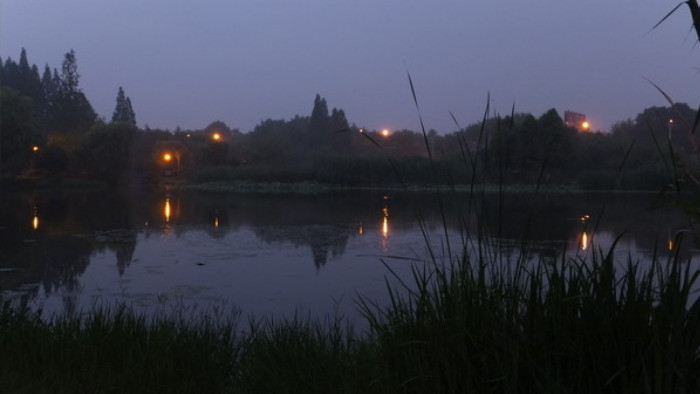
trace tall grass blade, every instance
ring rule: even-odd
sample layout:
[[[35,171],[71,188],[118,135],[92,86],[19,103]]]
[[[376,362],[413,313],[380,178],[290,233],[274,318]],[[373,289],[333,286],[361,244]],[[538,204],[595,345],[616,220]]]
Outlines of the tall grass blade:
[[[672,98],[662,89],[656,84],[649,79],[645,78],[648,82],[654,86],[663,96],[677,115],[678,119],[682,122],[683,128],[688,136],[691,143],[693,147],[693,152],[698,152],[698,145],[695,139],[693,138],[692,133],[694,126],[692,128],[688,121],[680,112]]]
[[[653,31],[672,15],[672,14],[680,8],[684,3],[682,2],[677,5],[667,14],[657,23],[651,28],[649,32]],[[691,2],[689,1],[685,3],[689,3]],[[696,0],[692,0],[690,1],[695,1]]]
[[[697,0],[688,0],[685,2],[689,7],[693,21],[693,25],[696,31],[699,41],[700,39],[700,7],[698,4]]]

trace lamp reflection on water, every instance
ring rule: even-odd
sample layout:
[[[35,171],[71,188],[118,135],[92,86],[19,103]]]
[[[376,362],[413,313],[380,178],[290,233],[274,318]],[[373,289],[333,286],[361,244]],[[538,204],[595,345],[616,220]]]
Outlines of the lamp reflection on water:
[[[166,222],[169,222],[170,221],[171,213],[171,208],[170,199],[168,198],[166,198],[164,208],[164,215]]]
[[[36,207],[34,207],[33,214],[32,222],[32,226],[33,230],[38,230],[40,223],[39,217],[38,216],[38,212]]]
[[[387,238],[389,234],[389,223],[388,219],[389,217],[388,208],[386,205],[382,210],[383,215],[382,224],[382,234],[384,238]]]
[[[579,246],[580,250],[585,251],[588,249],[591,241],[591,237],[586,230],[588,226],[587,225],[588,220],[592,218],[589,214],[585,214],[580,217],[580,221],[584,226],[584,230],[581,234],[579,238]]]
[[[389,213],[388,206],[385,205],[382,209],[382,214],[381,231],[382,237],[380,240],[380,244],[384,253],[388,252],[389,238],[390,231],[389,222]]]
[[[583,231],[581,235],[580,245],[580,249],[584,251],[588,249],[590,243],[590,239],[588,233],[589,232]]]

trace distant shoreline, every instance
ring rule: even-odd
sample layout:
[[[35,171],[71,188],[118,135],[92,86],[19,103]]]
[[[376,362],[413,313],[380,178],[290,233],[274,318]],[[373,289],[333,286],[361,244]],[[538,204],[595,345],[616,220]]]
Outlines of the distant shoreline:
[[[432,192],[436,190],[435,185],[418,184],[404,185],[389,185],[385,187],[336,185],[320,183],[315,181],[283,182],[276,181],[256,182],[244,180],[236,181],[190,182],[183,180],[176,180],[168,181],[162,180],[156,183],[143,184],[147,187],[166,187],[170,189],[203,191],[210,192],[263,193],[278,193],[307,194],[342,191],[390,191],[413,192]],[[483,193],[532,193],[536,192],[577,194],[584,193],[660,193],[661,189],[582,189],[572,185],[555,184],[551,185],[521,184],[514,184],[500,185],[487,183],[483,184],[479,183],[472,185],[467,184],[451,185],[442,184],[437,186],[440,192],[447,192],[468,193],[473,191]],[[104,182],[92,180],[69,178],[0,177],[0,191],[7,192],[54,189],[67,190],[80,190],[93,191],[111,189],[125,189],[132,188],[136,184],[127,184],[119,186],[111,186]]]

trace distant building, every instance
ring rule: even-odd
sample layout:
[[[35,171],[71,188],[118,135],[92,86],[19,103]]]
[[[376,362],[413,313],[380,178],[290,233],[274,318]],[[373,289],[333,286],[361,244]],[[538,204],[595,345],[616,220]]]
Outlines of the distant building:
[[[586,119],[586,114],[577,113],[572,111],[566,110],[564,113],[564,122],[566,126],[575,128],[579,131],[588,131],[590,127],[589,123]]]

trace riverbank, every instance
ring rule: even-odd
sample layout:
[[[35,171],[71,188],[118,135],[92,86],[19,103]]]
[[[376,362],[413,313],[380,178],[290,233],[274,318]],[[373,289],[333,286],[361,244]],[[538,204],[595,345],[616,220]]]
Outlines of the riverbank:
[[[38,190],[64,190],[95,191],[108,189],[109,185],[105,182],[94,180],[72,178],[54,177],[28,177],[0,177],[0,191],[7,192],[14,192]]]
[[[407,192],[436,192],[477,193],[533,193],[537,192],[550,194],[557,193],[659,193],[659,190],[648,190],[642,189],[636,190],[616,189],[612,190],[584,189],[579,188],[575,185],[557,184],[548,185],[526,184],[509,184],[505,185],[491,184],[427,185],[414,184],[410,185],[388,185],[384,187],[366,187],[324,184],[313,181],[294,182],[290,183],[280,182],[223,181],[219,182],[190,183],[186,182],[171,182],[171,186],[176,189],[205,191],[212,192],[257,193],[282,193],[309,194],[336,191],[360,191],[373,190]]]
[[[631,261],[614,261],[614,252],[591,254],[583,260],[557,260],[508,267],[484,256],[464,257],[448,268],[437,262],[428,266],[415,266],[414,283],[389,289],[393,296],[389,307],[377,308],[370,299],[358,298],[358,305],[370,327],[368,332],[354,333],[341,318],[276,320],[269,318],[246,324],[234,313],[184,317],[177,313],[152,317],[139,316],[125,307],[103,308],[78,315],[43,321],[39,314],[5,304],[0,314],[0,380],[8,392],[235,392],[250,393],[305,392],[385,393],[398,392],[456,392],[639,393],[698,392],[700,386],[700,303],[696,295],[698,271],[689,261],[657,261],[645,268]]]
[[[193,182],[183,178],[172,177],[162,179],[150,184],[141,184],[141,186],[173,189],[231,193],[310,194],[338,191],[357,191],[372,190],[418,192],[431,192],[484,193],[577,193],[659,193],[658,189],[649,190],[645,189],[591,189],[581,188],[574,184],[497,184],[483,183],[450,185],[446,184],[433,185],[429,184],[389,184],[384,187],[369,187],[322,183],[312,180],[308,181],[288,182],[273,181],[257,182],[244,180],[234,181]],[[72,178],[28,177],[2,177],[0,181],[0,190],[7,192],[41,190],[62,190],[95,191],[113,188],[134,188],[136,184],[125,184],[117,186],[112,186],[102,181]]]

